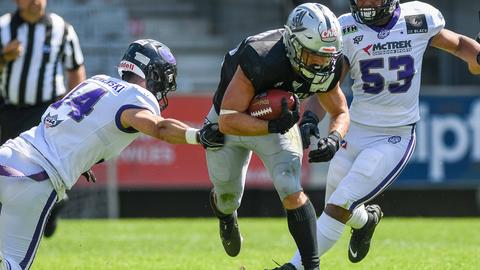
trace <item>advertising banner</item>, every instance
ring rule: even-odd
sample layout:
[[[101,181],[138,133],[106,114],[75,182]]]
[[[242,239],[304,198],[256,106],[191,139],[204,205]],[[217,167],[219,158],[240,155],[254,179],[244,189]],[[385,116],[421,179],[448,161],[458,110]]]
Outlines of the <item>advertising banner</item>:
[[[396,185],[434,185],[475,186],[480,185],[480,96],[443,97],[422,97],[420,102],[421,120],[417,125],[417,145],[411,161],[397,181]]]
[[[123,151],[116,161],[117,165],[117,180],[120,187],[127,188],[142,188],[146,187],[171,188],[207,188],[211,186],[208,174],[204,148],[199,145],[172,145],[147,136],[141,136]],[[161,115],[166,118],[174,118],[182,121],[193,127],[201,128],[205,117],[211,108],[211,96],[174,96],[169,98],[169,106]],[[260,159],[253,154],[247,175],[246,186],[273,188],[272,182],[268,172],[264,167]],[[105,164],[100,164],[95,166],[94,170],[101,182],[107,177]],[[303,179],[308,180],[308,166],[302,167]]]
[[[393,186],[402,188],[429,187],[465,187],[478,186],[480,182],[480,97],[470,96],[453,97],[449,96],[424,96],[420,98],[421,121],[417,123],[417,143],[414,155]],[[121,153],[117,161],[117,179],[120,187],[131,188],[157,187],[162,188],[207,188],[211,186],[208,176],[204,149],[200,146],[184,145],[171,145],[146,136],[142,136]],[[179,119],[194,127],[201,128],[204,117],[210,109],[211,103],[211,96],[174,96],[169,99],[169,107],[163,112],[163,116]],[[260,160],[255,155],[251,161],[247,176],[247,186],[267,188],[273,188],[270,177]],[[311,166],[304,160],[302,171],[302,180],[305,185],[324,187],[328,164],[318,164]],[[105,165],[96,165],[95,170],[102,179],[106,178]]]

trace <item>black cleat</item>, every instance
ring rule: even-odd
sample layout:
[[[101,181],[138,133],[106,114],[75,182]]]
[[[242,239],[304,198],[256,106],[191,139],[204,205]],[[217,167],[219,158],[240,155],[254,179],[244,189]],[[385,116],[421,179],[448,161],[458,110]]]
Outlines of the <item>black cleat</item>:
[[[50,215],[47,219],[44,230],[43,235],[47,238],[51,237],[54,233],[57,227],[57,223],[59,212],[64,208],[65,204],[65,200],[63,200],[57,203],[56,203],[51,211]]]
[[[220,235],[223,247],[225,251],[229,256],[233,257],[237,256],[240,252],[243,239],[240,233],[237,218],[237,214],[236,210],[233,214],[227,215],[220,212],[216,207],[213,189],[210,194],[210,204],[214,214],[219,219]]]
[[[353,263],[359,262],[365,258],[369,251],[370,246],[372,237],[375,229],[378,224],[383,216],[383,213],[378,205],[369,205],[365,208],[368,214],[368,219],[366,224],[362,228],[358,229],[352,229],[352,233],[349,245],[348,254],[349,260]]]
[[[295,266],[293,264],[289,263],[285,263],[284,265],[276,267],[277,268],[269,269],[264,269],[267,270],[297,270]]]

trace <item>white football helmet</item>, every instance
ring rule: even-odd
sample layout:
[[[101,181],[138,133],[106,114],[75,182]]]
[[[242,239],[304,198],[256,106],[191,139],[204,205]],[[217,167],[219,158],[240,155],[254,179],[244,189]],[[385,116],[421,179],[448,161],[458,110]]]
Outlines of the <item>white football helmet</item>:
[[[326,6],[316,3],[306,3],[296,7],[290,14],[286,23],[283,39],[286,49],[286,53],[294,70],[313,85],[325,83],[335,70],[335,63],[341,54],[343,43],[340,24],[337,18]],[[309,64],[309,59],[312,55],[320,56],[326,58],[325,64]]]

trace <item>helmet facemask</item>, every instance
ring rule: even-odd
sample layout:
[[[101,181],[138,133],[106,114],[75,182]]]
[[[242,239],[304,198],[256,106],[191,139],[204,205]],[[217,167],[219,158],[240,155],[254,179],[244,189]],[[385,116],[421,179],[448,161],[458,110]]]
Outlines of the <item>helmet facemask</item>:
[[[176,83],[175,79],[176,75],[176,70],[175,66],[171,65],[167,65],[164,63],[156,63],[154,62],[147,67],[146,84],[146,89],[153,93],[159,102],[160,110],[164,110],[168,105],[167,93],[176,90]]]
[[[290,49],[287,53],[293,68],[301,77],[312,85],[325,83],[335,71],[336,61],[342,53],[334,48],[331,48],[332,53],[326,52],[330,48],[324,48],[325,52],[315,52],[302,45],[294,33],[289,35],[289,41],[288,41]],[[321,57],[325,59],[323,64],[310,64],[310,58],[315,58],[317,57]],[[287,31],[290,29],[286,26]]]
[[[399,0],[383,0],[381,5],[374,7],[358,7],[357,0],[350,0],[350,4],[351,12],[355,20],[360,23],[368,25],[375,25],[380,24],[387,23],[390,18],[399,4]]]

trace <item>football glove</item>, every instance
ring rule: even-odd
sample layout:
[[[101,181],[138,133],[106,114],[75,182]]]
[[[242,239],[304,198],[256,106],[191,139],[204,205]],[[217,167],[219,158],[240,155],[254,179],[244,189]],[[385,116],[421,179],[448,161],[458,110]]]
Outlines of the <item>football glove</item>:
[[[310,139],[311,136],[315,136],[318,140],[320,137],[320,135],[318,127],[319,119],[317,115],[311,111],[305,111],[303,114],[302,119],[300,122],[299,126],[302,140],[303,148],[306,149],[309,147],[311,142]]]
[[[328,137],[320,139],[318,143],[318,149],[309,152],[309,162],[325,162],[330,161],[338,150],[340,145],[341,135],[336,131],[332,131]]]
[[[269,120],[268,123],[268,133],[276,133],[285,134],[290,128],[294,126],[297,121],[298,123],[299,117],[299,109],[300,107],[298,98],[294,94],[295,102],[295,107],[292,111],[288,109],[288,104],[286,98],[282,98],[281,103],[282,109],[281,114],[277,119]]]
[[[83,176],[84,176],[87,182],[96,183],[96,178],[92,170],[91,169],[81,174]]]
[[[221,148],[224,144],[224,134],[220,132],[219,128],[218,123],[208,123],[203,126],[203,128],[198,131],[197,135],[197,139],[200,144],[206,149],[208,148],[213,150]]]
[[[477,35],[476,39],[475,39],[479,44],[480,42],[480,31]],[[477,56],[477,62],[480,66],[480,53],[478,53]],[[480,17],[480,14],[479,15]]]

